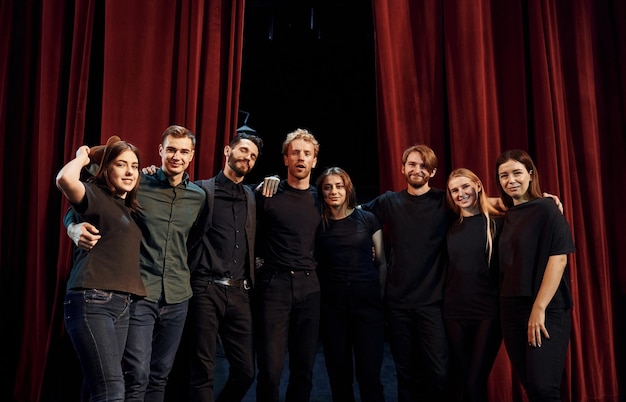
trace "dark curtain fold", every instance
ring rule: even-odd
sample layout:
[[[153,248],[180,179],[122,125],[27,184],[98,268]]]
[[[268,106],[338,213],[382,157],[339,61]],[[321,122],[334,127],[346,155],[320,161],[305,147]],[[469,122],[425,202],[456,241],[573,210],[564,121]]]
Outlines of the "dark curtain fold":
[[[158,147],[161,132],[170,124],[183,124],[197,134],[196,156],[190,174],[209,177],[222,167],[221,150],[236,129],[238,96],[240,80],[243,27],[243,1],[214,0],[208,1],[189,0],[161,2],[157,8],[151,0],[137,1],[116,0],[106,2],[104,24],[102,114],[102,135],[116,134],[137,144],[142,151],[142,164],[159,164]]]
[[[210,177],[222,167],[221,150],[236,129],[241,64],[244,0],[184,0],[150,1],[45,0],[24,2],[9,0],[0,3],[0,77],[2,81],[0,117],[4,172],[2,176],[1,271],[2,301],[11,308],[6,326],[11,340],[2,357],[2,388],[17,401],[60,400],[77,400],[80,395],[80,371],[62,324],[62,300],[71,263],[70,244],[60,221],[68,205],[54,185],[54,175],[81,144],[98,145],[115,133],[140,147],[143,165],[160,163],[158,148],[163,130],[170,124],[182,124],[197,134],[196,158],[191,169],[192,176]]]
[[[624,28],[625,8],[621,3],[580,0],[562,2],[475,0],[426,1],[422,2],[373,0],[376,38],[380,160],[391,161],[380,168],[382,189],[404,189],[405,183],[400,171],[402,150],[414,143],[429,144],[441,158],[436,183],[442,187],[451,168],[464,166],[474,170],[483,180],[490,194],[497,195],[493,163],[502,150],[520,147],[529,151],[538,165],[543,190],[560,196],[566,206],[565,214],[575,237],[577,252],[570,259],[574,299],[574,325],[564,377],[563,397],[573,401],[618,401],[618,372],[623,349],[618,343],[624,327],[619,323],[620,303],[624,298],[624,257],[615,222],[624,222],[624,210],[617,203],[625,194],[618,164],[625,157],[624,90]],[[503,350],[498,357],[490,382],[490,396],[494,401],[525,400]]]

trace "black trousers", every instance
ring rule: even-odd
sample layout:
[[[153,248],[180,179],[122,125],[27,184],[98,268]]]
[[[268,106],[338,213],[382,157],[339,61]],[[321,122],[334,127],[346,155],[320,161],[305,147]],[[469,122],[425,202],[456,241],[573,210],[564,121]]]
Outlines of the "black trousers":
[[[445,318],[446,328],[451,350],[449,385],[451,396],[451,401],[466,402],[484,402],[488,400],[487,391],[488,380],[494,363],[502,343],[502,337],[499,316],[481,319],[467,319]]]
[[[501,298],[500,305],[502,332],[505,346],[513,368],[520,379],[526,391],[529,401],[533,402],[542,401],[561,401],[560,389],[571,331],[571,309],[547,309],[545,316],[545,326],[550,336],[549,340],[542,337],[542,347],[533,347],[528,345],[528,322],[533,303],[532,298]]]
[[[388,319],[390,334],[390,345],[396,367],[398,387],[398,402],[431,401],[437,401],[448,400],[447,389],[449,362],[449,347],[442,312],[441,302],[409,309],[389,308]]]
[[[214,372],[218,334],[229,364],[229,376],[216,401],[242,401],[254,380],[255,371],[252,316],[248,291],[238,287],[230,287],[205,281],[192,282],[193,296],[190,301],[187,322],[187,327],[191,342],[188,346],[191,369],[190,378],[190,401],[210,402],[214,400]]]
[[[380,292],[380,285],[378,281],[364,282],[321,282],[321,328],[320,332],[333,400],[335,402],[354,402],[353,383],[355,374],[362,402],[384,402],[384,395],[380,375],[384,353],[385,321],[384,310]]]
[[[257,379],[257,402],[278,402],[281,377],[287,351],[289,355],[289,370],[290,374],[285,401],[290,402],[309,402],[312,386],[312,375],[319,335],[320,305],[320,285],[315,271],[276,271],[263,268],[256,274],[256,281],[254,311],[258,374]]]

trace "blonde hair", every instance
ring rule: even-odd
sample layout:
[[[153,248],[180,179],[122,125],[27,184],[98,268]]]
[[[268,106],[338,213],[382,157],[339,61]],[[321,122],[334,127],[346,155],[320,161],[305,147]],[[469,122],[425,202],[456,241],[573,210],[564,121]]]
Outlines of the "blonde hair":
[[[314,147],[314,156],[317,157],[320,147],[319,143],[312,133],[305,129],[298,128],[294,131],[288,134],[285,139],[282,146],[282,154],[287,156],[289,146],[292,142],[299,139],[308,142],[312,143]]]
[[[448,178],[447,185],[446,198],[449,206],[459,217],[459,222],[462,222],[463,216],[461,209],[454,201],[449,188],[450,181],[454,178],[464,177],[470,180],[475,185],[480,187],[475,201],[481,213],[486,219],[486,251],[488,255],[488,264],[490,265],[493,252],[493,242],[496,235],[496,226],[492,216],[501,216],[502,214],[494,207],[490,203],[484,190],[484,186],[478,176],[470,170],[466,168],[459,168],[452,171]]]

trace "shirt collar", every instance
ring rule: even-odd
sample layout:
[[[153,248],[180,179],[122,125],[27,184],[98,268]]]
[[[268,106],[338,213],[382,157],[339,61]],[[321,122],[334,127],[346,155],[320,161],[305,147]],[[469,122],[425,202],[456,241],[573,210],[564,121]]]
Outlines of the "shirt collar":
[[[233,191],[241,192],[242,188],[243,187],[241,183],[235,183],[227,177],[225,175],[222,170],[221,170],[216,177],[216,183],[218,183],[222,188],[229,189]]]
[[[169,185],[169,181],[167,177],[163,171],[162,168],[158,168],[157,173],[156,171],[155,177],[161,182],[168,183]],[[181,184],[185,185],[185,188],[189,183],[189,175],[186,171],[183,173],[183,177],[181,183]]]

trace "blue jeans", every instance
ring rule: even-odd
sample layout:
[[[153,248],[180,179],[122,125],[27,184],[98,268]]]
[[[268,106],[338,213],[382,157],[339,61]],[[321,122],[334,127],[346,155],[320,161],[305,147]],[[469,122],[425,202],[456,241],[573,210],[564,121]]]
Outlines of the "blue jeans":
[[[130,323],[124,358],[124,375],[126,383],[126,401],[163,401],[167,379],[172,368],[181,339],[188,308],[188,301],[175,304],[167,304],[161,301],[157,302],[152,302],[145,300],[140,300],[132,304],[130,315]]]
[[[124,381],[121,362],[129,326],[129,307],[131,303],[131,295],[95,289],[67,290],[64,302],[64,323],[79,359],[86,387],[89,391],[91,401],[124,401]]]

